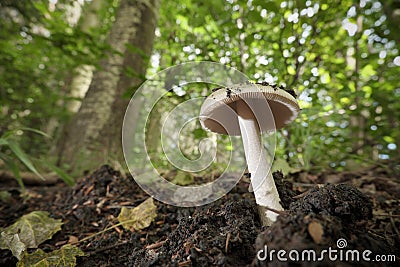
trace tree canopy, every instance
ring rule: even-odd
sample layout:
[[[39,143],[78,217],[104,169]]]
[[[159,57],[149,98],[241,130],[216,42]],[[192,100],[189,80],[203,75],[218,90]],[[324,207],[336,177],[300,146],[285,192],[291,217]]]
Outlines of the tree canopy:
[[[308,169],[317,168],[348,168],[356,164],[369,164],[376,161],[397,158],[400,152],[400,99],[399,6],[398,1],[352,0],[317,0],[313,1],[279,0],[240,0],[206,1],[184,0],[180,1],[162,1],[147,78],[158,71],[174,65],[190,61],[214,61],[235,68],[249,76],[252,81],[281,84],[296,91],[302,111],[296,123],[279,132],[277,156],[283,158],[293,166]],[[46,0],[14,1],[0,0],[0,107],[1,133],[12,131],[23,149],[30,155],[48,156],[61,132],[61,127],[67,123],[73,114],[68,108],[68,103],[77,100],[69,95],[70,80],[76,67],[84,64],[93,65],[99,69],[101,60],[115,53],[105,40],[115,20],[115,16],[120,0],[103,0],[104,4],[98,13],[101,23],[89,31],[84,31],[78,26],[91,1],[77,0]],[[190,90],[169,92],[169,100],[179,102],[195,96],[207,96],[211,89],[203,84],[192,85]],[[28,131],[24,131],[23,127],[38,129],[50,135],[53,139],[47,139]],[[126,88],[124,96],[127,100],[136,91],[137,85]],[[193,132],[193,140],[201,138],[203,133],[197,127]],[[124,68],[126,77],[135,77],[136,73],[129,68]],[[130,51],[140,54],[133,46]],[[198,150],[192,147],[189,152]]]

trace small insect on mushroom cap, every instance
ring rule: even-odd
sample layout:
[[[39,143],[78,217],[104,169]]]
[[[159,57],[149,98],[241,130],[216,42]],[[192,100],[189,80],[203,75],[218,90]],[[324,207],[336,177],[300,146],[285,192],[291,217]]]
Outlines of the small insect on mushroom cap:
[[[240,135],[240,130],[236,112],[236,101],[243,101],[252,103],[252,110],[259,124],[261,132],[269,132],[283,127],[288,124],[296,118],[300,110],[297,102],[294,96],[289,92],[277,88],[277,85],[270,85],[266,83],[255,84],[243,83],[230,86],[224,90],[217,90],[211,93],[206,99],[201,107],[200,116],[200,121],[203,128],[216,133],[232,135]]]

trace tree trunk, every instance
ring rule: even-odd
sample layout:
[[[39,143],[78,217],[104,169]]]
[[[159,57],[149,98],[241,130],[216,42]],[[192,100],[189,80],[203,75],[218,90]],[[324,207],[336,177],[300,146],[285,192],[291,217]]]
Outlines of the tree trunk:
[[[70,82],[69,91],[69,96],[75,99],[69,101],[67,105],[67,109],[75,114],[78,111],[81,105],[81,99],[83,99],[90,85],[95,67],[92,65],[81,65],[76,67],[73,71],[73,76]],[[104,0],[93,0],[89,5],[84,14],[82,14],[79,26],[80,30],[85,33],[89,33],[93,29],[99,27],[100,23],[100,18],[97,13],[103,8],[106,4]]]
[[[87,93],[78,112],[72,119],[64,132],[59,148],[59,163],[68,164],[74,174],[79,174],[84,170],[90,170],[104,163],[112,161],[112,163],[118,162],[122,164],[123,159],[121,139],[123,118],[129,99],[123,97],[129,89],[137,87],[143,80],[152,48],[155,27],[158,15],[160,0],[141,0],[137,1],[127,0],[121,0],[120,6],[117,13],[115,22],[110,31],[108,42],[113,50],[105,59],[100,62],[100,69],[95,72]],[[128,77],[126,73],[127,67],[131,72],[138,74],[134,77]]]
[[[65,78],[64,83],[65,83],[63,91],[71,98],[66,104],[66,109],[72,113],[77,112],[86,93],[90,84],[95,67],[92,65],[88,65],[82,64],[82,65],[75,67],[73,71]],[[67,4],[59,4],[65,8],[80,14],[79,17],[79,24],[77,27],[83,32],[89,34],[91,30],[100,27],[101,19],[98,15],[99,11],[103,8],[106,8],[106,0],[92,0],[83,11],[81,5],[76,2],[71,6]],[[51,117],[48,122],[42,130],[51,136],[55,135],[56,130],[60,127],[59,118]],[[51,148],[50,154],[53,155],[57,152],[57,144],[53,144]],[[74,21],[70,26],[76,26],[78,21]],[[64,105],[63,101],[57,104],[60,106]]]

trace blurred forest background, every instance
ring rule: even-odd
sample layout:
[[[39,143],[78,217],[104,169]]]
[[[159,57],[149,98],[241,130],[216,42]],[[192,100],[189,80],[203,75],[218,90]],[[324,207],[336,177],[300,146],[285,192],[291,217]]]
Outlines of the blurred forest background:
[[[0,168],[10,170],[18,178],[24,168],[40,173],[51,170],[63,174],[62,170],[78,176],[85,170],[91,171],[106,162],[124,165],[121,149],[121,126],[127,103],[138,87],[153,74],[168,67],[185,62],[202,60],[218,62],[237,69],[247,75],[255,82],[279,83],[296,91],[302,111],[296,122],[278,133],[276,158],[284,159],[291,167],[309,170],[335,169],[342,170],[399,159],[400,149],[400,0],[375,1],[371,0],[283,0],[160,1],[156,0],[38,0],[24,1],[0,0]],[[213,86],[194,85],[184,91],[167,83],[164,88],[171,106],[197,96],[208,96]],[[149,139],[158,154],[159,138],[151,137],[152,127],[159,127],[161,118],[168,109],[167,103],[159,109],[148,124]],[[198,126],[186,142],[186,154],[198,154],[197,144],[205,134]],[[158,162],[162,168],[168,168],[168,163]]]

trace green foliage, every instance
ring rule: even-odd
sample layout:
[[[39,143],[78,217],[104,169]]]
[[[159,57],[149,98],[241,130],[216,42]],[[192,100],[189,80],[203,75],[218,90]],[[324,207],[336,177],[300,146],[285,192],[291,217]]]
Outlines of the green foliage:
[[[302,111],[295,123],[279,132],[276,156],[286,158],[292,165],[308,169],[319,168],[345,168],[348,161],[355,160],[359,163],[371,163],[370,159],[387,159],[396,157],[400,148],[399,124],[400,112],[400,77],[396,74],[400,66],[394,64],[395,58],[399,59],[399,45],[393,38],[397,38],[399,28],[390,22],[398,20],[389,9],[393,2],[375,1],[278,1],[216,1],[203,2],[187,0],[178,2],[163,1],[154,54],[158,55],[155,67],[162,69],[185,61],[209,60],[223,63],[242,71],[255,81],[265,81],[283,84],[297,92]],[[205,96],[210,94],[199,89],[199,93]],[[185,95],[174,98],[184,99]],[[384,16],[389,13],[394,16]]]
[[[279,132],[276,156],[287,160],[291,166],[309,169],[320,168],[345,168],[349,161],[360,163],[397,157],[400,149],[400,89],[399,62],[399,19],[396,1],[315,0],[303,1],[264,0],[242,1],[237,0],[215,1],[184,0],[180,1],[163,1],[156,36],[149,74],[183,62],[206,60],[219,62],[238,69],[248,75],[251,80],[281,83],[297,92],[302,111],[295,123]],[[65,0],[53,4],[45,0],[33,1],[0,1],[0,116],[2,132],[21,128],[23,125],[38,129],[52,136],[57,136],[59,127],[67,122],[71,114],[67,111],[69,83],[75,67],[85,64],[95,65],[110,52],[105,40],[114,16],[119,0],[105,0],[106,4],[97,14],[103,23],[86,33],[70,21],[70,9],[77,1]],[[1,143],[3,155],[7,146],[6,157],[29,154],[46,155],[54,139],[44,139],[29,131],[10,143]],[[172,91],[167,93],[168,101],[175,104],[196,97],[207,96],[214,86],[199,84],[190,86],[180,93]],[[157,167],[168,169],[171,167],[156,146],[151,152]],[[193,131],[193,138],[185,143],[194,144],[208,135],[197,126]],[[195,159],[199,150],[195,146],[186,147],[184,154]],[[19,168],[14,160],[6,159],[9,168],[19,177]],[[228,153],[231,148],[228,139],[218,137],[218,141]],[[128,68],[125,75],[132,77],[138,75]],[[164,88],[168,89],[176,81],[167,81]],[[169,107],[165,105],[156,112],[164,113]],[[141,54],[135,47],[128,47],[133,52]],[[131,88],[127,88],[127,96],[131,95]],[[85,1],[83,12],[89,7]]]
[[[42,179],[44,179],[41,174],[37,171],[30,158],[21,148],[17,142],[13,138],[15,135],[14,131],[9,131],[0,136],[0,158],[5,164],[13,173],[17,181],[21,188],[25,188],[20,174],[19,168],[16,162],[17,159],[23,163],[27,168],[38,176]]]
[[[20,171],[21,167],[18,163],[18,161],[22,163],[27,169],[35,174],[40,178],[46,180],[40,173],[37,169],[37,165],[51,170],[57,174],[67,184],[71,186],[74,184],[74,180],[64,171],[48,161],[48,160],[33,159],[23,150],[19,144],[19,137],[25,132],[32,132],[46,137],[50,137],[47,134],[38,130],[30,128],[22,128],[12,131],[8,131],[4,133],[0,136],[0,158],[4,163],[6,167],[12,171],[21,189],[24,189],[24,184],[21,175]]]
[[[39,249],[34,252],[30,254],[25,253],[21,261],[19,261],[17,266],[20,267],[30,266],[31,267],[54,266],[59,267],[71,267],[76,266],[76,256],[84,256],[84,252],[77,247],[69,244],[63,246],[59,249],[48,253],[45,253],[43,250]]]
[[[25,251],[29,248],[37,248],[40,244],[49,239],[57,232],[61,230],[62,220],[57,220],[49,217],[49,213],[44,211],[34,211],[21,217],[15,223],[1,231],[0,249],[9,249],[18,254],[13,255],[20,259],[21,252]]]
[[[52,238],[54,234],[61,230],[62,223],[60,219],[55,219],[51,218],[49,213],[44,211],[34,211],[21,217],[14,223],[1,231],[0,248],[11,250],[14,256],[19,260],[17,266],[76,266],[76,256],[82,256],[85,254],[78,247],[68,244],[63,246],[59,249],[46,254],[43,250],[39,249],[32,253],[27,252],[28,248],[36,248],[45,241]]]
[[[13,130],[25,126],[39,129],[53,136],[57,134],[57,126],[65,123],[71,115],[66,108],[69,101],[73,100],[68,97],[68,87],[75,67],[84,64],[96,65],[108,49],[104,41],[110,26],[115,10],[116,1],[104,0],[106,4],[98,14],[103,23],[97,28],[85,33],[72,20],[71,10],[74,6],[79,5],[76,1],[58,1],[55,5],[46,0],[38,1],[24,1],[24,5],[17,1],[1,1],[0,6],[0,46],[1,50],[0,57],[0,116],[2,131]],[[44,141],[28,133],[27,138],[20,139],[20,146],[25,150],[32,153],[45,154],[53,143]]]
[[[187,186],[185,185],[190,185],[194,183],[194,178],[192,174],[187,172],[181,171],[178,170],[175,176],[171,182],[174,184],[178,185]]]

